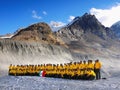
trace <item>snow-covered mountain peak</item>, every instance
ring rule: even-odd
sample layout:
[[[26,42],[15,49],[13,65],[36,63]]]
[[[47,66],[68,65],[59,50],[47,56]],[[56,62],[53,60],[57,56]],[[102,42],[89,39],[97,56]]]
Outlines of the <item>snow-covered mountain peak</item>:
[[[117,22],[111,26],[111,28],[119,39],[120,39],[120,21]]]

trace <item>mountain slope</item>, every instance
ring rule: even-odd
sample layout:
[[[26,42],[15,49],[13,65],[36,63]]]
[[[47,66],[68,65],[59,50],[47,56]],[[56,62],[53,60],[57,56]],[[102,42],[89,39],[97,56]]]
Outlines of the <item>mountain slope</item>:
[[[37,23],[27,27],[27,28],[22,29],[17,32],[12,38],[12,40],[20,41],[35,42],[39,42],[49,44],[50,44],[64,45],[64,43],[61,39],[57,38],[51,30],[51,29],[46,23],[42,22],[41,23]]]
[[[70,50],[71,50],[75,53],[80,54],[85,54],[87,58],[91,58],[88,56],[103,57],[107,56],[107,57],[113,54],[118,55],[119,49],[120,51],[119,45],[120,45],[118,41],[117,40],[116,36],[112,30],[111,29],[104,26],[98,21],[94,15],[91,15],[87,13],[86,12],[83,16],[79,17],[77,17],[70,23],[68,25],[57,32],[56,31],[57,36],[59,36],[64,42],[68,45]],[[103,54],[103,52],[106,52],[106,54]]]
[[[58,31],[59,32],[64,34],[63,37],[65,36],[65,33],[68,38],[70,34],[70,36],[76,36],[75,40],[76,39],[80,39],[83,35],[88,36],[89,36],[89,32],[91,34],[93,34],[101,38],[102,39],[106,39],[110,38],[112,39],[116,38],[116,37],[110,28],[108,28],[104,26],[98,21],[94,15],[91,15],[87,13],[86,12],[83,16],[79,17],[77,17],[70,23],[65,27]],[[70,39],[72,39],[71,37]]]

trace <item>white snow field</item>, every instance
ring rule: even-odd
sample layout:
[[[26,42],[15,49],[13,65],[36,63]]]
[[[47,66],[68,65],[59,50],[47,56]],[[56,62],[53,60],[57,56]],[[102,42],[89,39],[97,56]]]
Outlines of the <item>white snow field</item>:
[[[1,76],[0,81],[0,90],[120,90],[120,78],[116,77],[112,78],[107,78],[105,81],[104,79],[98,80],[87,81],[81,80],[70,80],[66,79],[50,78],[42,77],[32,76],[34,77],[26,76],[5,76],[3,79]]]

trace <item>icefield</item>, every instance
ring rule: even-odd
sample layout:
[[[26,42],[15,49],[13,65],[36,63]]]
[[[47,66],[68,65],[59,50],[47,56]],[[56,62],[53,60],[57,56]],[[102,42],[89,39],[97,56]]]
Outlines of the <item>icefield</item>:
[[[3,76],[5,77],[0,77],[0,90],[120,90],[120,78],[118,77],[113,77],[105,79],[97,80],[88,81],[87,79],[87,81],[81,80],[72,80],[57,78],[49,78],[36,76],[30,77],[32,76]]]

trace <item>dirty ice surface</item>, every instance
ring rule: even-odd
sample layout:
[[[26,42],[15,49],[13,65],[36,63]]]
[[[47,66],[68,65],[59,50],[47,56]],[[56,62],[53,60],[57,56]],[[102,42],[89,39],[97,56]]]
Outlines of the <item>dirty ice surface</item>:
[[[76,80],[72,80],[57,78],[50,78],[42,77],[32,76],[34,77],[28,76],[3,76],[5,77],[0,77],[0,90],[120,90],[120,78],[118,77],[107,78],[105,81],[105,79],[97,80],[90,81]]]

